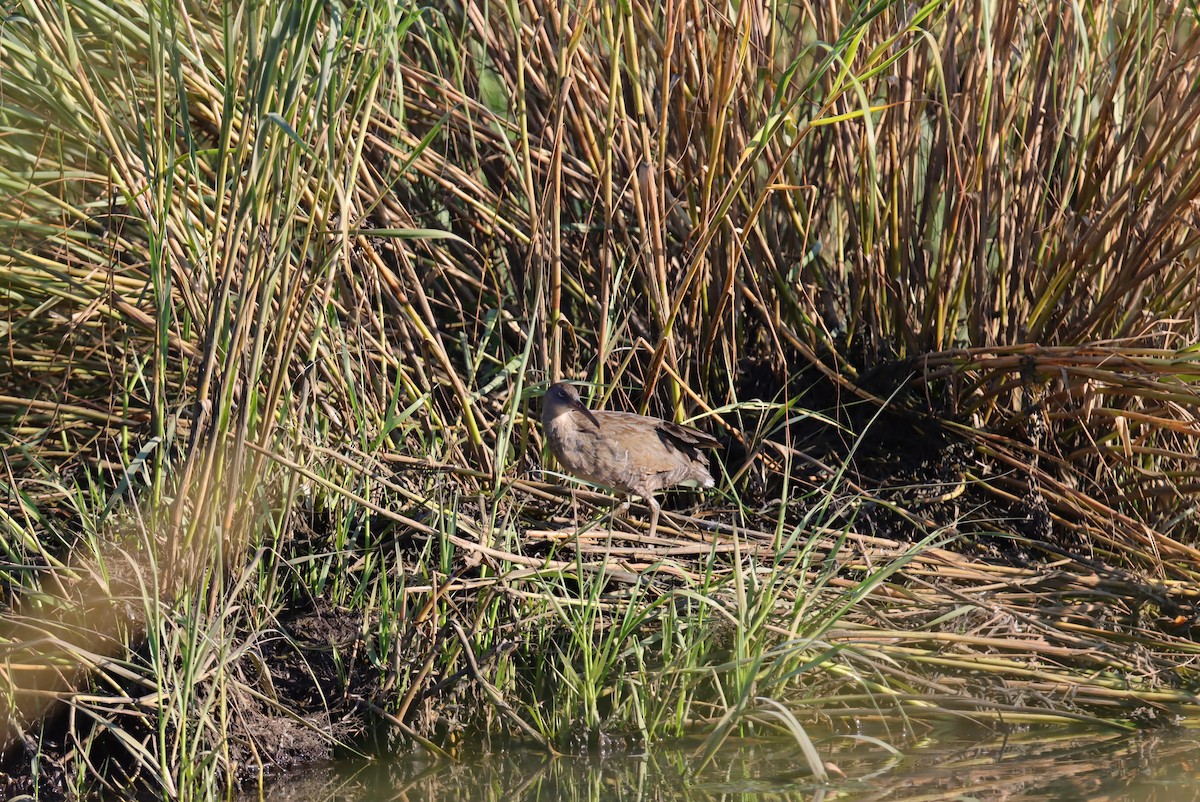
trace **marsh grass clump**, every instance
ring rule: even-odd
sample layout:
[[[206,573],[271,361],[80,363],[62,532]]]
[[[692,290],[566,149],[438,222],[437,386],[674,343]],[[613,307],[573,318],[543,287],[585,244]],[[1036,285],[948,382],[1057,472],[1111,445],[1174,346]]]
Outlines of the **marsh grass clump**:
[[[1134,2],[1068,14],[1020,2],[737,7],[685,4],[526,5],[266,2],[258,5],[18,0],[0,5],[0,429],[5,453],[0,518],[2,765],[14,794],[42,781],[67,794],[136,781],[173,799],[278,770],[379,725],[440,755],[462,736],[514,735],[549,748],[623,744],[701,731],[704,758],[737,733],[782,732],[796,739],[817,778],[825,770],[803,726],[814,717],[896,718],[908,732],[943,718],[1134,727],[1196,714],[1198,340],[1200,26],[1186,5]],[[716,489],[694,503],[669,497],[657,532],[646,532],[644,509],[616,518],[597,488],[558,481],[536,422],[540,391],[565,376],[583,382],[590,407],[636,411],[701,428],[721,441]]]

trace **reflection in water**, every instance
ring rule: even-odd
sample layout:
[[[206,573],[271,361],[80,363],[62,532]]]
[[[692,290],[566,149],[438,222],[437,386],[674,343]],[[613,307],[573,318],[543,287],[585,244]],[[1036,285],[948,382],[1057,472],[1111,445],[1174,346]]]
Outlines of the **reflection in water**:
[[[869,740],[833,736],[817,742],[822,756],[844,774],[823,785],[813,780],[795,743],[780,741],[732,741],[703,769],[695,772],[695,746],[662,748],[644,754],[551,756],[518,747],[490,754],[468,754],[453,763],[412,755],[389,759],[348,761],[274,781],[261,795],[244,795],[238,802],[366,802],[370,800],[516,802],[547,800],[567,802],[645,802],[674,799],[688,802],[868,800],[1023,800],[1029,802],[1061,802],[1105,800],[1149,800],[1153,802],[1200,799],[1200,735],[1184,729],[1131,734],[1030,733],[982,742],[937,737],[908,744],[899,758]]]

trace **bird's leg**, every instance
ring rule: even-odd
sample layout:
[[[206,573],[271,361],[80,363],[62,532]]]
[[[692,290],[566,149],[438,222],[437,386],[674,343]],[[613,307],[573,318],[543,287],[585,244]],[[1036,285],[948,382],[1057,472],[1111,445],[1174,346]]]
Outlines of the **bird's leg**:
[[[644,497],[651,509],[651,513],[649,537],[652,538],[655,536],[657,524],[660,513],[660,504],[654,499],[653,495]]]

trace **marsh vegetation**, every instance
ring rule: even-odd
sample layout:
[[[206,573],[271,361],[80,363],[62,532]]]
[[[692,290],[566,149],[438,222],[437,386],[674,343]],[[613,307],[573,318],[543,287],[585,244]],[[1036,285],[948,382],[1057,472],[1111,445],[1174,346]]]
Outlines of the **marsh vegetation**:
[[[610,749],[699,735],[698,766],[735,735],[788,735],[818,780],[826,773],[805,724],[884,720],[902,734],[960,717],[997,729],[1052,722],[1122,730],[1196,720],[1200,350],[1200,26],[1193,6],[1145,0],[1074,6],[1042,2],[602,3],[193,2],[3,0],[0,4],[0,541],[3,773],[9,792],[67,795],[136,785],[152,796],[191,798],[321,757],[369,732],[440,756],[461,738],[517,737],[544,750]],[[560,377],[582,381],[590,407],[639,411],[699,428],[719,439],[712,492],[670,497],[652,538],[644,506],[614,518],[609,495],[557,475],[537,424],[540,391]]]

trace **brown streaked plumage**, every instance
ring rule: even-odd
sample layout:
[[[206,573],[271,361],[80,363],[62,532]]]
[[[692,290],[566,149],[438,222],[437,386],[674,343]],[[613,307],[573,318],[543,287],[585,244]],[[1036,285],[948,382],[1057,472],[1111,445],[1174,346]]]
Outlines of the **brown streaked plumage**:
[[[614,489],[625,495],[636,495],[645,499],[651,508],[650,534],[654,534],[661,511],[653,493],[672,485],[693,481],[704,487],[713,487],[715,483],[708,469],[708,460],[704,450],[721,445],[714,438],[696,429],[655,418],[629,413],[586,409],[573,385],[558,382],[548,390],[543,400],[542,421],[546,437],[555,456],[564,469],[577,477]]]

